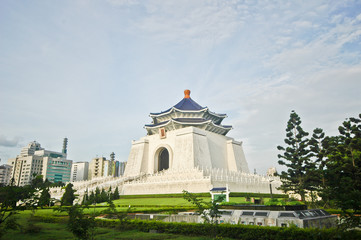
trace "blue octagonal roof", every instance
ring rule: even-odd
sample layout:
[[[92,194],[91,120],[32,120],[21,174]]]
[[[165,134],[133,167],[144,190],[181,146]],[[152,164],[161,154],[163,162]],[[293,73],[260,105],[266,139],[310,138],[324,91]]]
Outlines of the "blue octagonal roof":
[[[183,98],[180,102],[175,105],[174,104],[174,108],[181,110],[200,110],[205,108],[201,106],[200,105],[190,98]]]

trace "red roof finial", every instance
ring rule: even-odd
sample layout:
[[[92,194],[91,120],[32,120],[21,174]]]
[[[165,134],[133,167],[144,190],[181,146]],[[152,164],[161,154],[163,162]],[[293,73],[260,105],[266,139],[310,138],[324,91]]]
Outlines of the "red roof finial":
[[[184,94],[185,94],[184,98],[190,98],[190,90],[186,89],[185,91],[184,89]]]

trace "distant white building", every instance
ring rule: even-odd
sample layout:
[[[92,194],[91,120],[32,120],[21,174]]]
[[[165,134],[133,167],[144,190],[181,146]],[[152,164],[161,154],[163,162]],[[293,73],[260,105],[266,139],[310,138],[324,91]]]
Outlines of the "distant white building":
[[[10,178],[13,179],[15,185],[22,186],[30,184],[35,175],[42,175],[44,180],[47,179],[52,182],[70,182],[70,174],[71,170],[72,160],[67,160],[67,148],[66,150],[67,143],[67,139],[65,138],[62,152],[58,152],[46,150],[42,148],[40,144],[34,141],[30,143],[22,149],[20,154],[16,158],[12,158],[8,160],[8,164],[12,166],[12,169]]]
[[[9,185],[10,181],[10,179],[12,167],[13,166],[5,164],[0,166],[0,185]]]
[[[72,182],[79,181],[87,180],[88,178],[88,176],[89,162],[76,162],[72,164],[71,174],[71,178],[70,178]]]

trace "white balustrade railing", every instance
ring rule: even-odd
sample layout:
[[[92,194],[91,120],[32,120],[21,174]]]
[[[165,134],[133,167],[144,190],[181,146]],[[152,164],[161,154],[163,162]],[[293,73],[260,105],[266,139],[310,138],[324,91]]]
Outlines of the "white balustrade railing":
[[[279,177],[257,175],[249,173],[230,171],[223,169],[213,169],[196,167],[191,169],[187,168],[175,169],[170,169],[152,174],[148,174],[142,173],[138,176],[126,177],[112,177],[112,176],[97,178],[91,180],[72,182],[76,191],[77,189],[77,194],[82,195],[87,191],[94,191],[97,187],[106,189],[118,187],[120,193],[124,184],[128,186],[151,183],[177,183],[195,181],[222,182],[238,184],[251,187],[267,189],[271,181],[273,186],[279,186],[281,183]],[[49,188],[52,196],[57,196],[62,195],[64,190],[60,187]]]

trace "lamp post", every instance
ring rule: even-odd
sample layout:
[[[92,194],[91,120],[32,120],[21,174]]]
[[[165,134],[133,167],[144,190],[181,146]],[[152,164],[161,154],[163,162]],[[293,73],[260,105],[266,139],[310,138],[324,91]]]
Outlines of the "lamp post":
[[[269,184],[270,190],[271,199],[273,199],[272,190],[272,184],[271,183],[275,180],[269,180]]]

